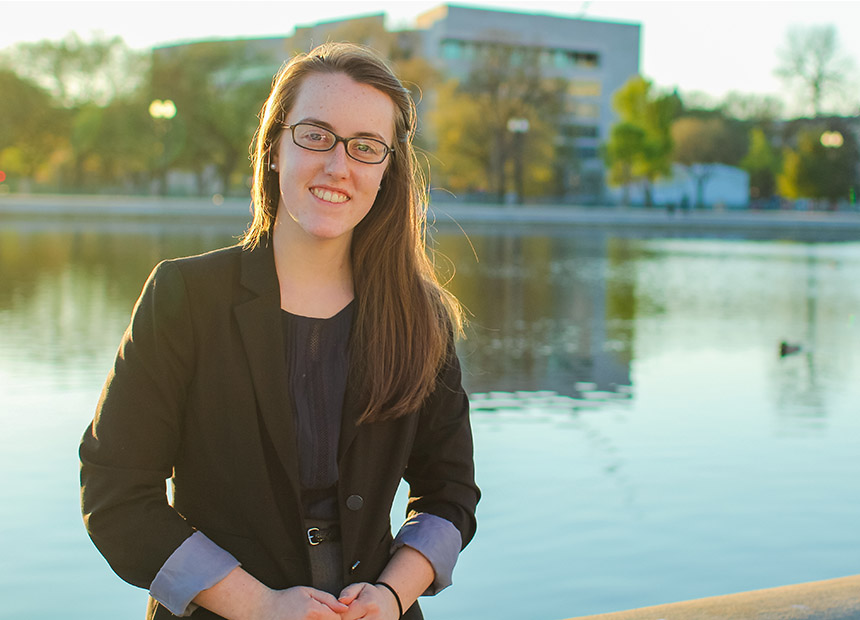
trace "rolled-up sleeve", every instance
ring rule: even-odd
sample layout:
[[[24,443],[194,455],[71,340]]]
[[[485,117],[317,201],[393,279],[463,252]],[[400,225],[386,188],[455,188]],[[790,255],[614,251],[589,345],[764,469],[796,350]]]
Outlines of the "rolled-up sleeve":
[[[460,549],[464,548],[474,536],[477,526],[475,512],[481,493],[476,484],[468,398],[462,387],[460,365],[451,341],[446,362],[441,370],[436,388],[425,402],[407,466],[403,477],[409,486],[409,497],[407,503],[407,520],[422,514],[433,515],[451,523],[459,534]]]
[[[429,513],[419,513],[413,515],[404,522],[393,543],[392,548],[393,552],[405,545],[419,551],[431,564],[435,573],[435,580],[423,595],[433,595],[451,585],[453,570],[458,558],[462,543],[461,535],[455,526],[448,520]]]
[[[167,560],[155,577],[150,588],[150,595],[174,614],[181,617],[190,615],[198,606],[191,602],[200,592],[213,586],[225,577],[240,564],[232,555],[214,543],[201,532],[197,531],[180,545]]]

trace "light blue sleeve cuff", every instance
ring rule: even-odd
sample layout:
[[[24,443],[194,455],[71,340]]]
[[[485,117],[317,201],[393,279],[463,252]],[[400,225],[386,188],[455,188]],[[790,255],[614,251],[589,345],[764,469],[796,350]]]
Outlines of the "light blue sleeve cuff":
[[[458,529],[447,519],[428,513],[417,513],[405,521],[393,542],[392,553],[401,547],[406,545],[420,552],[431,564],[435,572],[434,583],[422,594],[427,596],[436,594],[451,584],[453,571],[462,546],[462,538]]]
[[[163,605],[176,616],[188,616],[199,607],[191,602],[198,593],[213,586],[240,564],[232,555],[214,543],[201,532],[196,531],[175,550],[162,566],[151,585],[149,593],[151,597]]]

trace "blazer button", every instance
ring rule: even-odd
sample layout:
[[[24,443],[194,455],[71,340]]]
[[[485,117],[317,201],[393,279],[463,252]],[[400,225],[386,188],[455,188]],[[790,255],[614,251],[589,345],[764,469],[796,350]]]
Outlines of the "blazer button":
[[[363,506],[364,502],[363,498],[360,495],[354,494],[348,497],[346,501],[346,505],[349,510],[356,511],[360,510]]]

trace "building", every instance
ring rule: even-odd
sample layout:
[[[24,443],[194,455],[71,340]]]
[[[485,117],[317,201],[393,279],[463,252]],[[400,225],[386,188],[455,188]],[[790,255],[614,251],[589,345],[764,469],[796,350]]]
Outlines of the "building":
[[[631,77],[639,73],[640,25],[523,13],[443,5],[419,16],[414,27],[422,34],[420,53],[446,75],[466,80],[483,47],[502,45],[538,54],[542,76],[564,78],[568,83],[564,119],[558,130],[558,141],[572,151],[574,165],[567,172],[568,199],[584,202],[601,201],[605,195],[604,168],[599,149],[617,118],[612,108],[612,95]]]

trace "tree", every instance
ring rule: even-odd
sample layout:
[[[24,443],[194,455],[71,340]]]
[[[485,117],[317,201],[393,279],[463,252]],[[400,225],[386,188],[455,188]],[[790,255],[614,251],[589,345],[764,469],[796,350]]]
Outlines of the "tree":
[[[0,69],[0,166],[6,173],[25,180],[25,186],[45,167],[51,155],[63,140],[64,116],[56,111],[50,96],[45,90],[9,70]]]
[[[750,174],[750,194],[752,198],[767,198],[772,197],[776,189],[776,176],[780,169],[780,160],[779,155],[773,147],[763,129],[759,127],[754,127],[750,130],[749,139],[749,149],[739,165]]]
[[[843,127],[822,125],[803,129],[796,135],[795,146],[789,146],[784,149],[782,170],[778,178],[779,193],[789,198],[807,198],[828,200],[833,206],[841,199],[847,199],[851,190],[857,183],[855,170],[858,163],[858,146],[852,134]],[[826,131],[837,131],[844,141],[840,147],[828,147],[822,144],[822,134]]]
[[[761,95],[732,91],[725,96],[716,109],[726,117],[760,123],[773,123],[784,117],[784,105],[781,99],[770,95]]]
[[[656,179],[671,174],[671,157],[673,148],[671,126],[681,107],[677,93],[663,94],[654,92],[652,83],[638,75],[630,79],[613,97],[613,106],[619,117],[620,128],[611,130],[609,139],[604,150],[604,156],[610,171],[609,180],[611,184],[628,186],[635,180],[645,181],[646,207],[653,204],[651,188]]]
[[[181,167],[194,173],[198,180],[198,189],[202,192],[204,171],[209,166],[214,166],[218,173],[222,194],[230,190],[233,176],[242,161],[247,162],[249,144],[257,123],[257,115],[269,91],[273,69],[267,66],[241,41],[216,41],[159,49],[154,52],[149,92],[152,100],[172,100],[178,112],[172,120],[154,119],[153,131],[164,140],[164,155],[160,168]]]
[[[76,33],[71,33],[59,41],[44,40],[36,43],[23,43],[13,48],[7,61],[19,75],[45,88],[63,106],[74,107],[88,103],[104,106],[115,97],[129,94],[141,85],[147,60],[143,54],[130,50],[120,37],[105,38],[102,34],[89,41],[82,40]]]
[[[629,187],[635,179],[633,170],[637,160],[643,152],[646,138],[645,130],[639,126],[629,122],[622,122],[614,125],[610,131],[610,137],[605,147],[605,157],[609,165],[609,184],[623,187],[622,206],[628,206],[630,202],[629,195]]]
[[[730,165],[738,164],[747,150],[747,140],[746,133],[739,124],[720,116],[715,115],[709,117],[685,116],[678,119],[672,124],[671,133],[674,144],[674,160],[688,167],[695,180],[697,191],[696,206],[702,208],[704,203],[704,188],[712,172],[711,164],[720,163]]]
[[[489,43],[481,48],[467,79],[461,82],[450,82],[438,89],[435,104],[430,116],[436,141],[431,150],[442,165],[435,168],[445,185],[455,191],[489,191],[501,203],[510,189],[516,188],[517,194],[539,195],[554,191],[552,183],[557,161],[556,138],[561,114],[565,85],[562,81],[545,79],[541,74],[537,50]],[[527,133],[516,133],[508,129],[512,119],[528,121]]]
[[[455,192],[472,191],[485,191],[489,189],[488,181],[490,177],[489,163],[492,159],[492,147],[494,142],[493,129],[486,119],[482,106],[474,97],[460,91],[457,80],[448,80],[436,90],[437,105],[431,112],[430,121],[434,127],[435,148],[434,157],[442,165],[435,167],[445,188]]]
[[[805,93],[802,98],[816,118],[821,115],[824,102],[840,93],[854,69],[853,61],[841,51],[835,27],[831,25],[820,26],[794,27],[788,31],[785,46],[780,52],[781,59],[775,73],[790,86],[798,86]],[[856,104],[856,96],[852,96],[852,103]]]

